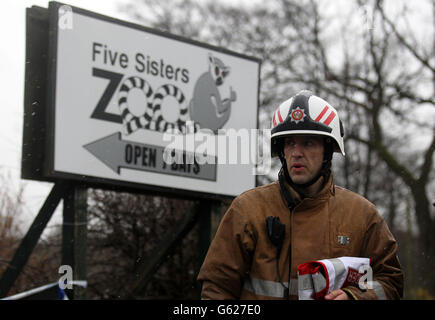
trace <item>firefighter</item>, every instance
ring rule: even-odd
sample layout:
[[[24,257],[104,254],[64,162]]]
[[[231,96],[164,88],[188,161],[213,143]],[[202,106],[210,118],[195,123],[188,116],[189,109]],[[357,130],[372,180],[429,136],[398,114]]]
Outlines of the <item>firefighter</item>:
[[[308,91],[302,91],[281,104],[273,115],[271,135],[271,155],[280,159],[282,167],[278,175],[278,181],[246,191],[234,199],[221,222],[197,278],[202,284],[201,299],[298,299],[297,267],[310,261],[343,257],[361,257],[370,259],[373,280],[365,287],[345,282],[347,286],[327,292],[323,299],[332,300],[363,299],[401,299],[403,292],[403,275],[397,255],[397,243],[374,205],[362,196],[338,186],[334,185],[331,164],[334,152],[345,154],[343,139],[344,129],[337,112],[329,103]]]

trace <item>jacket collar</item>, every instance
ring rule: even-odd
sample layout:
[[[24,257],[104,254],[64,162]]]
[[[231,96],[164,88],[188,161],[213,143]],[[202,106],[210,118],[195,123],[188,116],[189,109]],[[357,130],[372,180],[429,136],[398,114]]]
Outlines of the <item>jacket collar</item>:
[[[281,191],[281,195],[284,201],[290,209],[292,209],[297,206],[302,206],[306,208],[313,207],[317,205],[321,202],[325,201],[335,194],[335,190],[333,182],[333,176],[331,172],[328,179],[323,185],[320,191],[313,197],[303,197],[295,190],[291,187],[285,179],[282,170],[279,173],[279,182]]]

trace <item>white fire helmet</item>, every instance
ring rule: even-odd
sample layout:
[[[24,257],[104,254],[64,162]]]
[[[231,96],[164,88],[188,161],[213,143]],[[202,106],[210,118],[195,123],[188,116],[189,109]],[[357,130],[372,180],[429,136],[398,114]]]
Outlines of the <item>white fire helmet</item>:
[[[337,111],[329,103],[317,96],[313,95],[310,91],[304,90],[287,100],[283,102],[273,114],[271,136],[271,153],[272,157],[278,156],[280,151],[281,146],[278,142],[281,138],[291,135],[306,135],[310,134],[330,137],[334,142],[333,152],[338,152],[345,156],[344,145],[343,141],[344,131],[343,125],[339,118]]]

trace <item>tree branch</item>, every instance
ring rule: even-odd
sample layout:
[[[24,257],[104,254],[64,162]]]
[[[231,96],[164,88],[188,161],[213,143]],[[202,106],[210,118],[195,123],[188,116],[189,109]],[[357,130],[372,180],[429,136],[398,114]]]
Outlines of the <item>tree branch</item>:
[[[420,177],[419,178],[419,182],[423,184],[425,186],[428,181],[430,172],[432,168],[433,162],[433,157],[435,150],[435,130],[434,128],[432,139],[432,141],[430,145],[426,151],[424,155],[424,161],[421,167]]]
[[[383,139],[382,130],[379,123],[376,115],[372,113],[372,119],[374,138],[374,146],[379,155],[396,174],[401,177],[408,186],[412,187],[417,181],[412,174],[406,167],[399,163],[395,157],[389,152],[387,148],[383,143]]]
[[[419,54],[412,45],[407,42],[404,38],[397,30],[394,24],[386,15],[382,7],[381,2],[381,1],[377,0],[376,5],[382,17],[387,24],[388,24],[392,31],[400,42],[401,43],[410,51],[415,58],[428,68],[434,73],[435,73],[435,68],[429,64],[429,59],[426,59]]]

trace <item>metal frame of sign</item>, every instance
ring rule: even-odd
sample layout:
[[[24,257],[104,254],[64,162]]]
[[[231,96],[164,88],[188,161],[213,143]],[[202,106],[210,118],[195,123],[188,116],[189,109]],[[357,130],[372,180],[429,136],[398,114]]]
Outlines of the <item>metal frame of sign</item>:
[[[26,179],[54,182],[62,180],[72,180],[84,183],[92,187],[101,187],[109,189],[138,192],[145,191],[153,193],[180,196],[187,198],[203,198],[220,199],[233,198],[229,196],[204,192],[187,190],[98,177],[87,176],[54,170],[55,106],[57,54],[58,24],[58,9],[64,3],[54,2],[49,2],[49,9],[32,6],[34,11],[41,15],[41,24],[37,37],[32,39],[35,35],[27,34],[26,65],[25,110],[23,141],[22,176]],[[258,129],[259,96],[261,60],[256,58],[179,36],[160,31],[136,24],[120,20],[79,8],[70,6],[76,13],[97,19],[153,34],[163,37],[231,55],[258,63],[257,121],[256,125]],[[47,27],[44,22],[48,15],[48,32],[45,39],[43,39],[43,29]],[[38,105],[35,106],[35,99],[38,99]],[[44,46],[48,41],[48,49]],[[44,62],[45,66],[37,65]],[[40,91],[45,88],[45,92]]]

